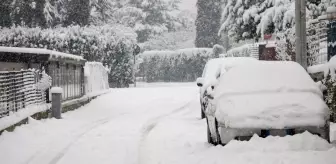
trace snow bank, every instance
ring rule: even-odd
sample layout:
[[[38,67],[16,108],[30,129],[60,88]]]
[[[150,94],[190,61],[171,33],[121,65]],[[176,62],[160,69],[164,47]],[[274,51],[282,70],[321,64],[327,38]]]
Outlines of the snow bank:
[[[51,106],[50,104],[41,104],[37,105],[31,105],[14,113],[11,114],[11,115],[4,117],[0,119],[0,130],[6,129],[7,128],[18,123],[26,118],[27,118],[37,113],[44,111],[49,110]]]
[[[325,119],[328,115],[329,110],[322,98],[322,93],[320,89],[301,66],[294,62],[280,62],[260,61],[256,63],[248,63],[232,69],[221,76],[220,82],[216,88],[214,95],[215,99],[214,104],[216,104],[216,116],[219,121],[230,127],[237,128],[249,127],[254,128],[283,128],[289,126],[305,126],[303,125],[319,126],[324,125]]]
[[[201,120],[189,119],[190,115],[196,117],[198,113],[190,111],[189,115],[181,116],[178,118],[172,118],[161,120],[151,132],[144,142],[140,150],[140,164],[175,163],[176,164],[217,164],[221,163],[244,164],[297,164],[301,163],[308,164],[314,164],[318,163],[329,164],[335,164],[335,159],[336,149],[319,137],[306,132],[302,134],[298,134],[293,136],[279,137],[270,136],[266,138],[262,138],[254,135],[250,141],[239,141],[233,140],[225,146],[214,146],[206,143],[206,124],[205,120]]]
[[[308,73],[312,73],[311,74],[323,72],[325,71],[325,64],[319,64],[317,65],[309,66],[307,69]]]

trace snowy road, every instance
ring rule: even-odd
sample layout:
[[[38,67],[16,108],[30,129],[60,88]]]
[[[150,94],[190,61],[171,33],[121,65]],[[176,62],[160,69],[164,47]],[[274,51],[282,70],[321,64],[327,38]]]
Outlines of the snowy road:
[[[206,128],[204,120],[199,119],[199,109],[198,88],[193,84],[157,84],[140,88],[122,89],[116,89],[105,95],[100,97],[78,110],[64,114],[62,120],[56,120],[52,119],[40,121],[30,120],[30,124],[19,127],[12,133],[4,133],[0,138],[0,163],[9,164],[73,164],[78,163],[83,164],[104,163],[123,164],[194,164],[199,163],[210,164],[214,163],[247,164],[261,163],[274,164],[298,164],[302,163],[309,164],[336,164],[336,149],[321,139],[310,134],[305,134],[282,138],[273,137],[265,139],[254,137],[250,142],[243,142],[233,141],[225,147],[220,146],[214,147],[206,143]]]

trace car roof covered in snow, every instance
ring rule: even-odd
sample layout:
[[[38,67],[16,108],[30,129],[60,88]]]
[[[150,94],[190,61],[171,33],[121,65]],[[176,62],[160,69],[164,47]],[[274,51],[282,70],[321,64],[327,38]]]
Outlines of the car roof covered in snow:
[[[216,77],[218,73],[222,73],[227,71],[233,67],[237,65],[247,63],[245,62],[258,61],[254,58],[250,57],[226,57],[224,58],[217,58],[209,60],[206,65],[203,73],[203,77],[206,78],[216,78]]]
[[[292,91],[305,92],[312,92],[322,94],[319,88],[311,78],[304,68],[299,65],[298,63],[289,61],[260,61],[258,62],[247,63],[238,67],[234,67],[229,71],[221,76],[220,81],[217,87],[215,96],[219,96],[223,94],[239,94],[243,93],[264,92],[288,92]]]

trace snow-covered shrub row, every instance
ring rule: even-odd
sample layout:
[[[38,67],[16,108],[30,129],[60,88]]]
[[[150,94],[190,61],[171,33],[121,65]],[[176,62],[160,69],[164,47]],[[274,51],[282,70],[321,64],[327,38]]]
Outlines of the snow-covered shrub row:
[[[85,65],[84,69],[86,80],[85,87],[86,91],[85,89],[86,94],[91,93],[102,91],[109,89],[108,78],[108,72],[109,72],[107,68],[103,66],[103,64],[99,62],[86,62]]]
[[[132,76],[132,69],[133,65],[131,61],[133,52],[133,45],[136,44],[136,39],[137,35],[129,28],[118,25],[112,26],[94,26],[82,27],[76,26],[60,27],[52,29],[30,28],[22,27],[4,28],[0,30],[0,46],[37,48],[43,48],[71,54],[83,56],[87,61],[95,61],[104,63],[110,69],[109,80],[117,86],[126,86],[131,82]]]
[[[222,54],[223,56],[228,57],[250,57],[256,54],[252,54],[252,50],[255,48],[258,48],[259,44],[247,44],[237,47],[233,48],[226,52],[226,54]]]
[[[175,51],[151,51],[145,52],[139,56],[142,61],[139,65],[137,76],[144,77],[147,82],[156,82],[160,81],[169,82],[180,82],[195,81],[197,77],[199,77],[202,75],[203,69],[208,59],[212,57],[212,49],[204,48],[197,49],[196,47],[192,49],[183,49]]]

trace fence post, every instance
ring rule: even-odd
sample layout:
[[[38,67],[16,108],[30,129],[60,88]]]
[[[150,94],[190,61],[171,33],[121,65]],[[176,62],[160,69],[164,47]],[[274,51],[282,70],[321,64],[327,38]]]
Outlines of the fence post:
[[[61,112],[62,106],[61,102],[62,98],[62,92],[63,92],[62,88],[58,87],[54,87],[51,89],[52,99],[52,108],[51,106],[52,112],[52,117],[56,118],[57,119],[61,119]]]

